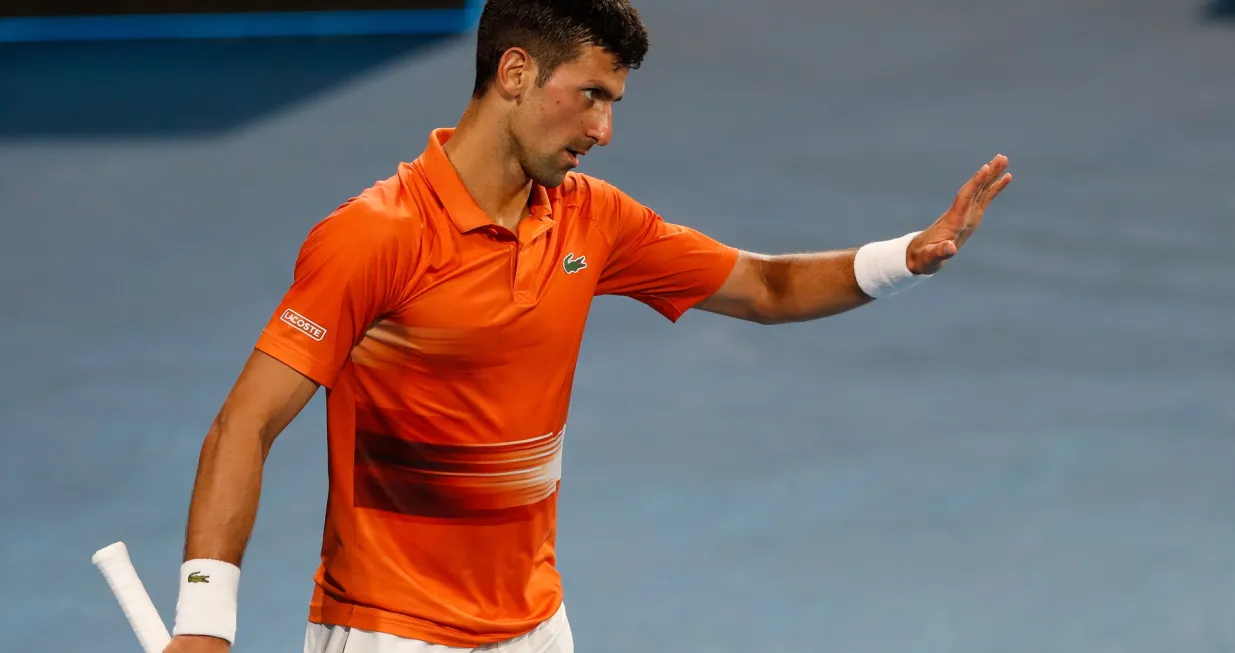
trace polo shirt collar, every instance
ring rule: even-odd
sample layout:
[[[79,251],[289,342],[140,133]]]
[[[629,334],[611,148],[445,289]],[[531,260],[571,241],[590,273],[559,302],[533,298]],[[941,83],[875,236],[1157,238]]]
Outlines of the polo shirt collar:
[[[447,213],[457,228],[464,233],[495,225],[493,221],[479,206],[465,186],[442,147],[454,133],[454,128],[439,128],[431,132],[425,150],[417,160],[418,165],[426,176],[430,185],[441,201]],[[543,186],[533,183],[529,208],[530,218],[550,219],[550,200],[548,192]]]

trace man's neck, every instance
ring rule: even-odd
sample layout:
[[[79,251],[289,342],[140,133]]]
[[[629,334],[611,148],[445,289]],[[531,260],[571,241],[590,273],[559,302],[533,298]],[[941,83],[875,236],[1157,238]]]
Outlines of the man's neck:
[[[482,210],[496,223],[513,230],[526,215],[532,183],[522,170],[501,122],[484,115],[484,108],[473,102],[464,113],[450,138],[443,148],[464,185]]]

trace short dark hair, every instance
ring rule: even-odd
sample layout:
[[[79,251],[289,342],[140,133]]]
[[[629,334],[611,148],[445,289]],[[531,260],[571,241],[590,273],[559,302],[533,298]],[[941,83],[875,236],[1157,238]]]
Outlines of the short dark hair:
[[[513,47],[526,48],[539,67],[538,84],[544,84],[556,68],[578,56],[583,46],[592,44],[617,56],[619,68],[635,69],[640,67],[649,47],[649,37],[638,13],[628,0],[487,0],[477,29],[476,74],[473,96],[478,98],[484,95],[496,75],[500,59],[507,50]]]

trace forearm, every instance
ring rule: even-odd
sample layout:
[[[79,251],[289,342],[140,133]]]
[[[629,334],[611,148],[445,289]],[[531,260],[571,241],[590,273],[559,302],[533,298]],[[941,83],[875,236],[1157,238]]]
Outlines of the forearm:
[[[857,283],[854,266],[857,248],[804,254],[766,256],[759,262],[767,293],[767,300],[762,321],[773,323],[797,322],[817,319],[849,311],[870,302],[872,298],[865,294]]]
[[[826,251],[817,253],[762,257],[760,269],[764,291],[763,322],[778,323],[811,320],[845,312],[864,305],[875,299],[889,296],[914,285],[929,276],[910,264],[910,248],[917,240],[920,232],[913,232],[894,239],[869,243],[859,248]]]
[[[317,387],[316,383],[267,354],[254,349],[203,441],[190,506],[173,636],[212,638],[235,642],[241,562],[256,519],[265,460],[277,436],[311,398]],[[208,642],[202,646],[223,646],[218,642]]]
[[[252,428],[230,424],[222,418],[215,421],[203,442],[195,484],[190,505],[185,545],[185,560],[206,559],[219,560],[239,566],[254,525],[259,504],[263,466],[269,448]]]

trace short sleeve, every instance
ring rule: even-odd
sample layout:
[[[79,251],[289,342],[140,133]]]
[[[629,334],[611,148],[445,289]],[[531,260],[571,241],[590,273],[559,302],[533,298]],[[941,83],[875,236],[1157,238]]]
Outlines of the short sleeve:
[[[651,307],[672,321],[676,321],[688,310],[715,293],[727,279],[737,261],[739,250],[719,242],[695,229],[666,221],[658,214],[607,182],[589,178],[589,197],[593,217],[602,233],[609,239],[612,249],[598,283],[596,295],[617,295],[631,297]]]
[[[312,228],[299,251],[292,282],[257,341],[256,347],[322,385],[331,387],[354,347],[373,323],[393,308],[405,290],[403,280],[409,257],[415,253],[409,246],[406,223],[358,201],[343,206]]]

